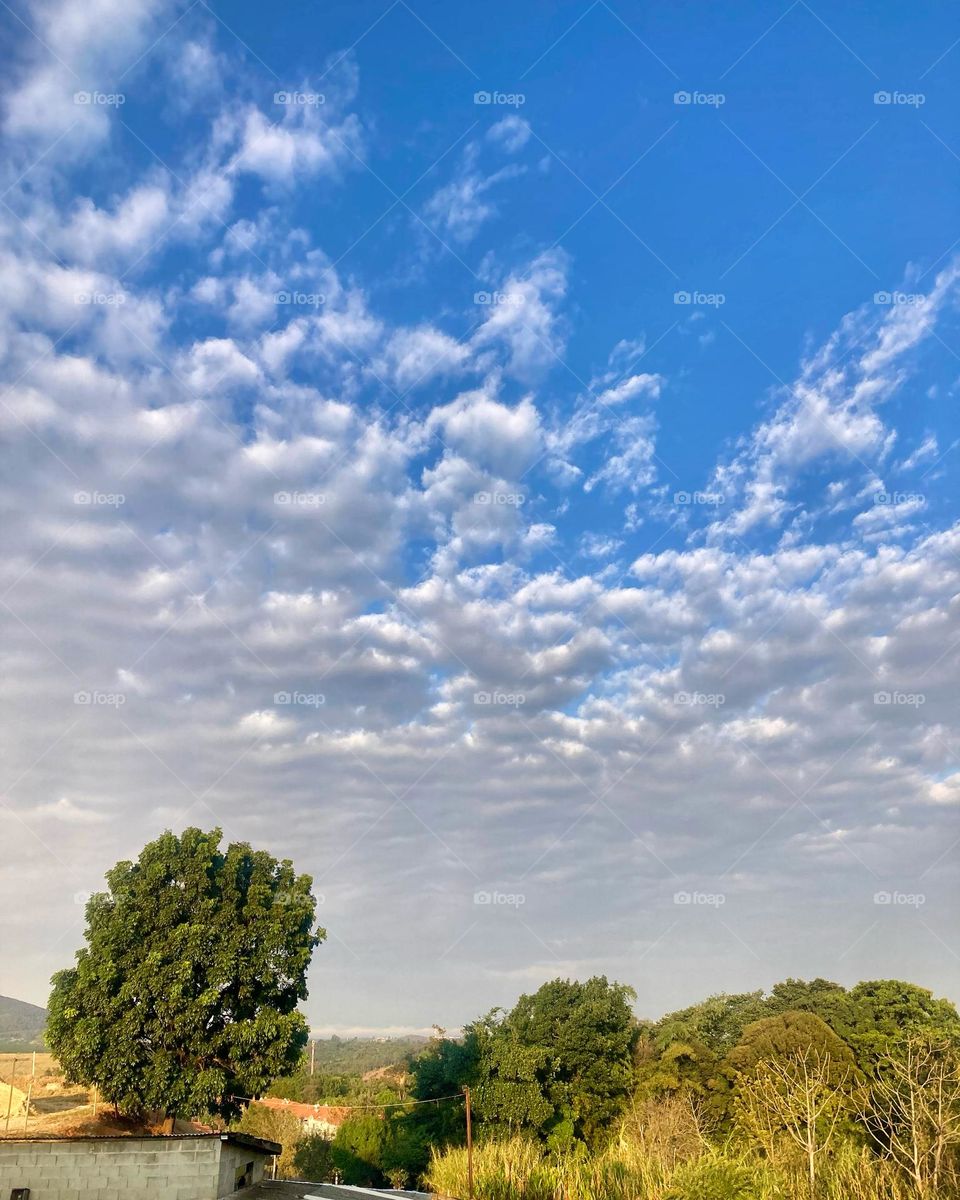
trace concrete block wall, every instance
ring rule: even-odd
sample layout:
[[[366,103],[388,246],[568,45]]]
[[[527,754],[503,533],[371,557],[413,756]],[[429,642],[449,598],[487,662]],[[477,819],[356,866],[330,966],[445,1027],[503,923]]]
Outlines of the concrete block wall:
[[[216,1200],[220,1196],[221,1150],[238,1151],[245,1161],[259,1161],[262,1176],[262,1156],[221,1142],[219,1138],[126,1138],[122,1137],[55,1141],[0,1139],[0,1199],[7,1200],[13,1187],[30,1187],[30,1200],[163,1200]]]
[[[272,1160],[248,1148],[228,1143],[221,1143],[221,1148],[217,1197],[225,1197],[234,1192],[240,1175],[244,1175],[247,1185],[258,1183],[262,1180]],[[1,1196],[0,1200],[7,1200]]]

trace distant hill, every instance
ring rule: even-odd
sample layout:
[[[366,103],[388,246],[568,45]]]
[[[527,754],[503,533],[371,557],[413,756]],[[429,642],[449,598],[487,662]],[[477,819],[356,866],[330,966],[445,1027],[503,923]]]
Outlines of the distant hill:
[[[44,1008],[12,998],[0,995],[0,1052],[43,1048],[43,1035],[47,1014]]]
[[[391,1038],[357,1038],[343,1039],[336,1037],[315,1040],[315,1069],[318,1073],[360,1075],[403,1064],[412,1056],[422,1051],[428,1040],[423,1035]]]

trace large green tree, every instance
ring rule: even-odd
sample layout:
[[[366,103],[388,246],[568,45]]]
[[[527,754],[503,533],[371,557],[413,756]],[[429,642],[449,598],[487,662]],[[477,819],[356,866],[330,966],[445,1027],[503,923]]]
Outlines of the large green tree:
[[[496,1011],[467,1030],[475,1046],[476,1109],[481,1121],[502,1132],[533,1132],[560,1149],[579,1140],[593,1146],[608,1135],[631,1095],[635,1081],[633,1057],[639,1030],[631,1009],[634,993],[627,987],[597,976],[583,983],[557,980],[545,984],[533,995],[523,995],[510,1013],[503,1015]]]
[[[119,1110],[138,1115],[157,1109],[170,1117],[209,1113],[231,1118],[243,1108],[243,1098],[260,1095],[274,1078],[295,1068],[307,1039],[307,1026],[297,1006],[306,996],[305,976],[313,951],[325,934],[315,927],[315,904],[309,876],[295,874],[292,864],[238,842],[221,849],[222,831],[188,828],[179,837],[168,832],[144,848],[136,862],[121,861],[106,874],[108,890],[91,896],[86,908],[86,946],[77,953],[75,966],[54,975],[47,1031],[49,1045],[72,1080],[97,1087]]]

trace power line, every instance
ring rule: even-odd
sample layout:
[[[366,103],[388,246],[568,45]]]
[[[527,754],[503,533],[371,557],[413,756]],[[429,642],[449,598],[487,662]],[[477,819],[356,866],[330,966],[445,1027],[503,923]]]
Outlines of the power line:
[[[285,1100],[290,1104],[304,1104],[310,1107],[346,1110],[352,1111],[367,1110],[381,1110],[389,1108],[406,1107],[413,1105],[434,1104],[450,1100],[464,1100],[463,1092],[440,1097],[423,1099],[416,1099],[378,1104],[347,1105],[343,1104],[300,1101],[291,1101],[281,1097],[262,1097],[256,1098],[234,1095],[234,1099],[243,1100],[253,1103],[265,1100]]]

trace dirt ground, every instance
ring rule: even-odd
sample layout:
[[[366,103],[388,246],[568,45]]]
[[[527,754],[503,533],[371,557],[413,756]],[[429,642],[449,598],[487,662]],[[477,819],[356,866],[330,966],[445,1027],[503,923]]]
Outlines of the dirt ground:
[[[30,1106],[25,1122],[23,1112],[11,1113],[8,1121],[6,1110],[0,1110],[0,1137],[94,1135],[131,1135],[154,1131],[143,1125],[115,1115],[111,1106],[100,1101],[94,1110],[94,1091],[66,1082],[58,1063],[52,1055],[38,1052],[35,1057],[28,1053],[0,1053],[0,1081],[30,1095]],[[195,1127],[189,1122],[178,1122],[176,1132],[189,1132]]]

